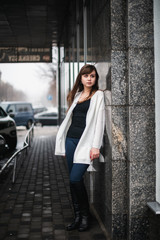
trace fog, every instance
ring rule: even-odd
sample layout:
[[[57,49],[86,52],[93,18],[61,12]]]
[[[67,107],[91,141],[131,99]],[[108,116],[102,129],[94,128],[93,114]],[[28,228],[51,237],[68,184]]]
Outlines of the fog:
[[[27,101],[31,102],[34,105],[44,105],[48,107],[54,106],[53,105],[53,103],[48,96],[52,94],[52,91],[49,95],[49,89],[52,81],[55,81],[52,74],[53,68],[50,72],[51,67],[54,68],[53,65],[45,63],[11,63],[7,64],[0,64],[1,80],[4,82],[10,83],[15,89],[19,90],[24,92],[24,93],[27,97]],[[55,94],[55,90],[53,94]]]

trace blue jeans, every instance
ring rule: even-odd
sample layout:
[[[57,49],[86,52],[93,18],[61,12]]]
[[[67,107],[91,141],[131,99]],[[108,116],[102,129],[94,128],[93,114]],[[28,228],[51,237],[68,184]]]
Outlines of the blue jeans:
[[[66,157],[69,171],[70,181],[72,183],[76,182],[80,182],[83,178],[83,176],[89,165],[90,164],[74,163],[73,162],[73,158],[75,150],[80,139],[72,138],[67,137],[66,140],[65,145],[66,153]]]

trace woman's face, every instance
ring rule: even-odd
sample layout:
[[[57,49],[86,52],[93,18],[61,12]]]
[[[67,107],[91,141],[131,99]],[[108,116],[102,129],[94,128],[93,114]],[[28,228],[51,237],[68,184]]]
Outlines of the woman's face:
[[[92,88],[92,85],[93,87],[96,81],[96,73],[94,69],[91,73],[87,74],[83,74],[81,77],[81,81],[84,87],[84,88],[88,88],[88,89]]]

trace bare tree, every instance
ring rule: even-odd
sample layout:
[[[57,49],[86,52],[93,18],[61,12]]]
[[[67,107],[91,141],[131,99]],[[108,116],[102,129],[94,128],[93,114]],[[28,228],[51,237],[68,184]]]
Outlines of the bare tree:
[[[51,95],[52,96],[52,100],[51,101],[54,107],[58,106],[57,105],[57,101],[56,98],[57,100],[56,91],[56,71],[54,67],[53,63],[46,63],[38,67],[38,69],[37,73],[39,77],[45,81],[47,79],[49,80],[49,84],[48,88],[47,95]]]

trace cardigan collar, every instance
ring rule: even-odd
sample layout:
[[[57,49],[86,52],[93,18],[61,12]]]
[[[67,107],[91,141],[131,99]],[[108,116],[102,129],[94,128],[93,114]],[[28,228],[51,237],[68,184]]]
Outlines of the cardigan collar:
[[[79,92],[77,92],[74,100],[74,103],[77,104],[77,102],[78,102],[81,95],[83,91]],[[97,90],[93,95],[91,98],[91,100],[94,96],[99,90]]]

